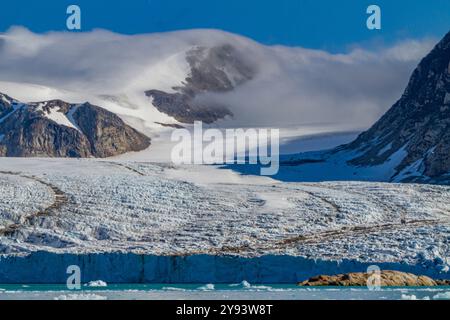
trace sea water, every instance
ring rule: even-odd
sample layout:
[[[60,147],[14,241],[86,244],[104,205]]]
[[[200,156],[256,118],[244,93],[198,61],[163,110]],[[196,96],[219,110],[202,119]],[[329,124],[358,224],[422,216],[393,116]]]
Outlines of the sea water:
[[[111,284],[95,287],[83,285],[80,290],[68,290],[65,285],[0,285],[0,300],[49,300],[146,300],[406,300],[450,300],[450,287],[415,287],[405,288],[396,287],[374,290],[358,287],[300,287],[293,285],[276,285],[272,284],[262,285],[253,285],[245,282],[238,284],[169,284]]]

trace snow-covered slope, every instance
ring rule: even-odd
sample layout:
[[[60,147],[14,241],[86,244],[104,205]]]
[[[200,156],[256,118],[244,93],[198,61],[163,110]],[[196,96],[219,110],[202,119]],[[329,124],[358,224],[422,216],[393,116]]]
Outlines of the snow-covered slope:
[[[147,281],[193,280],[202,281],[209,280],[296,281],[321,272],[360,271],[369,264],[383,264],[392,268],[429,274],[438,277],[448,277],[448,253],[450,191],[446,186],[346,182],[338,183],[279,183],[263,177],[241,177],[228,171],[205,167],[176,167],[158,164],[64,159],[1,159],[0,210],[0,252],[7,255],[0,258],[0,279],[29,279],[35,282],[37,269],[47,281],[57,281],[65,274],[66,263],[80,263],[86,273],[111,281],[136,280],[130,270],[145,270]],[[8,195],[20,192],[21,207]],[[251,270],[250,274],[227,272],[226,265],[234,270]],[[8,274],[14,266],[19,271]],[[25,259],[17,257],[32,254]],[[194,263],[199,269],[191,269]]]

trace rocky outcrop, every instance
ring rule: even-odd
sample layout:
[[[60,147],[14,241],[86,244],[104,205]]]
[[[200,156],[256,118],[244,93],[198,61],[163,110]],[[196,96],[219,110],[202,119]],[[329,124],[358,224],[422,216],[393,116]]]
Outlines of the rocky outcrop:
[[[450,280],[445,280],[446,279],[442,280],[435,280],[435,282],[436,282],[438,286],[450,286]]]
[[[150,90],[146,92],[147,96],[152,97],[152,103],[158,110],[173,117],[178,121],[182,123],[192,123],[198,120],[209,124],[227,116],[232,116],[232,114],[226,107],[215,105],[205,105],[194,101],[196,95],[181,93],[167,93],[157,90]]]
[[[128,126],[116,115],[102,108],[86,103],[75,108],[72,113],[72,117],[89,142],[91,147],[91,153],[96,157],[104,158],[132,151],[139,151],[147,148],[150,143],[150,139]]]
[[[150,90],[146,91],[146,95],[152,98],[152,103],[158,110],[171,116],[183,123],[192,123],[197,120],[207,123],[211,123],[227,116],[232,116],[231,111],[225,106],[210,102],[202,101],[196,97],[204,93],[221,93],[231,91],[236,87],[252,79],[255,74],[255,70],[247,60],[246,62],[236,49],[232,45],[227,44],[211,48],[201,47],[196,47],[187,52],[186,56],[186,60],[190,68],[190,73],[186,78],[183,86],[172,88],[177,92],[173,93],[169,93],[158,90]]]
[[[8,253],[3,255],[0,261],[0,283],[4,284],[11,283],[44,283],[48,284],[57,283],[65,284],[67,280],[67,267],[71,265],[78,265],[81,269],[82,281],[87,282],[101,279],[108,283],[184,283],[188,284],[197,283],[239,283],[245,280],[253,284],[281,283],[286,284],[292,284],[312,276],[312,272],[327,273],[334,272],[344,273],[365,269],[371,264],[350,260],[333,261],[285,255],[272,255],[248,258],[232,255],[151,255],[128,252],[101,252],[108,247],[103,247],[97,252],[87,252],[83,254],[67,253],[58,253],[47,251],[30,252],[23,255]],[[433,277],[441,273],[437,270],[421,265],[410,265],[398,262],[391,265],[412,273],[427,274]],[[382,268],[391,263],[379,263]],[[0,252],[4,253],[3,249],[0,244]],[[448,280],[450,274],[446,274]]]
[[[4,94],[0,93],[0,119],[1,119],[10,112],[11,112],[13,108],[12,105],[14,101],[13,99],[8,96]]]
[[[427,178],[437,181],[446,177],[450,172],[450,110],[450,32],[444,38],[419,65],[414,72],[402,97],[372,128],[362,134],[345,148],[359,152],[358,156],[350,161],[351,164],[359,166],[369,166],[383,164],[398,152],[404,152],[405,156],[401,160],[392,179],[397,179],[401,181],[422,181]]]
[[[116,115],[108,111],[90,104],[75,105],[59,100],[55,100],[37,103],[24,104],[11,99],[13,102],[9,108],[3,107],[0,111],[4,110],[0,119],[0,156],[15,157],[108,157],[131,151],[138,151],[147,148],[150,144],[150,139],[128,126]]]
[[[380,276],[380,286],[398,287],[407,286],[412,286],[416,287],[425,286],[436,286],[445,284],[447,281],[445,280],[438,282],[426,276],[416,276],[414,274],[396,271],[381,271]],[[300,283],[299,286],[367,286],[369,278],[373,274],[365,273],[347,273],[349,274],[332,275],[334,276],[322,275],[310,278],[310,279]]]

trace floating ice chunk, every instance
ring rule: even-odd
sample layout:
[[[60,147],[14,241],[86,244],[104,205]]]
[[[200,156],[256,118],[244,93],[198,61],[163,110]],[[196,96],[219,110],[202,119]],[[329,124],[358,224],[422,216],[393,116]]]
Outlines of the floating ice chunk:
[[[249,288],[251,287],[251,285],[248,281],[244,280],[241,283],[237,284],[231,284],[230,287],[234,287]]]
[[[62,295],[55,298],[53,299],[56,300],[107,300],[107,297],[95,294],[70,294],[66,295]]]
[[[96,280],[98,281],[92,281],[87,284],[88,287],[107,287],[107,283],[101,280]]]
[[[210,291],[215,290],[215,288],[214,284],[207,284],[203,286],[198,288],[198,290],[206,291]]]
[[[273,290],[273,288],[269,286],[256,285],[252,285],[252,284],[245,280],[238,284],[231,284],[230,287],[237,287],[245,289],[266,290]]]
[[[414,295],[410,295],[402,294],[401,296],[401,300],[417,300],[417,297]]]
[[[186,289],[174,287],[163,287],[162,290],[165,291],[183,291],[181,292],[187,291]]]

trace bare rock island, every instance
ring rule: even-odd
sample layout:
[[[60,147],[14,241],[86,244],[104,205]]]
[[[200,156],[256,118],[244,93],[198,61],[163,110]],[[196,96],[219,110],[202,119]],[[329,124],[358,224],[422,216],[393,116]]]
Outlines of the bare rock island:
[[[380,278],[380,285],[383,287],[404,287],[402,286],[412,287],[433,286],[450,285],[450,281],[446,280],[434,280],[427,276],[419,275],[419,276],[409,273],[394,271],[381,271]],[[368,280],[372,275],[368,273],[347,273],[349,274],[329,275],[322,275],[311,278],[303,282],[299,283],[299,286],[363,286],[367,286]]]
[[[254,78],[256,71],[250,62],[241,55],[235,47],[229,44],[210,48],[202,47],[195,47],[188,51],[186,55],[186,61],[189,65],[190,71],[188,77],[184,80],[183,86],[171,88],[175,92],[171,93],[153,89],[146,91],[145,94],[152,99],[153,105],[161,112],[173,117],[181,123],[192,123],[195,121],[202,121],[209,124],[228,116],[232,118],[233,114],[226,106],[220,104],[203,101],[197,98],[206,93],[226,93]]]

